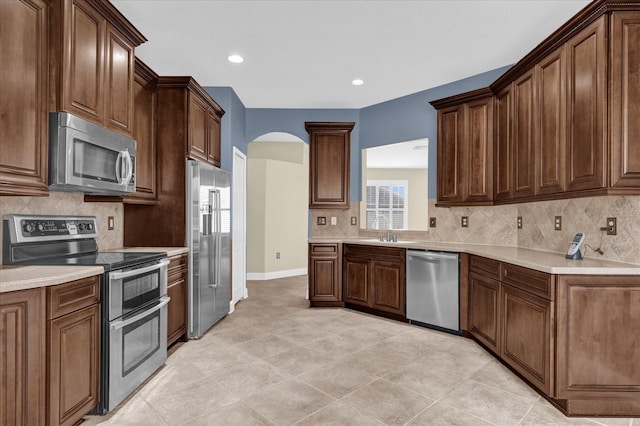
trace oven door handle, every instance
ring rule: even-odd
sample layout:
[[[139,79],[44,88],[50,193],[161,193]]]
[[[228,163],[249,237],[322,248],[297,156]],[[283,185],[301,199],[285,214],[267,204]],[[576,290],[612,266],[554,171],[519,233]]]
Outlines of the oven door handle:
[[[147,267],[134,269],[124,272],[109,272],[109,279],[118,280],[145,273],[158,269],[160,269],[165,266],[169,265],[170,261],[167,257],[160,262],[156,264]]]
[[[111,330],[117,330],[127,326],[140,320],[146,317],[159,310],[169,303],[171,297],[167,296],[163,296],[163,297],[159,299],[159,303],[151,309],[146,309],[141,313],[124,321],[119,321],[115,322],[110,325]]]

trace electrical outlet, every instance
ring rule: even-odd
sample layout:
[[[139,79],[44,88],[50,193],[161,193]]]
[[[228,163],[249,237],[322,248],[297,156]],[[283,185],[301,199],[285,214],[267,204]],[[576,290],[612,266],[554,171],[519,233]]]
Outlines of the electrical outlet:
[[[317,225],[326,225],[326,217],[322,216],[318,216],[320,217],[317,217]]]
[[[609,217],[605,220],[607,220],[607,225],[606,227],[607,231],[607,235],[617,235],[617,218],[615,217]]]
[[[280,259],[280,252],[276,252],[276,259]]]
[[[337,226],[337,217],[331,217],[330,220],[331,225],[335,226],[336,224]]]
[[[554,230],[558,231],[562,230],[562,216],[555,216],[554,223]]]
[[[115,228],[115,224],[114,217],[112,216],[108,216],[108,227],[107,225],[108,230],[114,230]]]
[[[429,220],[429,226],[433,228],[437,227],[436,226],[436,217],[430,217]]]
[[[522,216],[518,216],[517,219],[517,229],[522,229],[523,225],[523,221]]]
[[[461,227],[468,227],[468,216],[462,216],[461,219]]]
[[[356,216],[352,216],[351,219],[351,225],[357,225],[357,218]]]

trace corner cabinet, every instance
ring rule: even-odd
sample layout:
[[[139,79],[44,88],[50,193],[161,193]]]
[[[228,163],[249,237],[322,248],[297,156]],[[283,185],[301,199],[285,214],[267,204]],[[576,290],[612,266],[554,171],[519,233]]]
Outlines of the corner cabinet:
[[[350,134],[355,124],[354,122],[305,122],[305,127],[310,136],[310,171],[309,208],[325,208],[348,209],[350,205]]]
[[[343,299],[347,307],[358,308],[392,318],[402,320],[406,320],[406,279],[405,275],[406,265],[406,250],[402,248],[344,244],[343,249]]]
[[[167,346],[170,346],[177,341],[186,339],[187,327],[187,303],[188,262],[188,254],[182,254],[184,255],[172,256],[168,268],[168,272],[167,293],[171,300],[168,305],[168,313]]]
[[[48,1],[40,0],[25,0],[21,1],[0,1],[0,25],[2,32],[0,39],[0,50],[3,64],[0,68],[0,91],[2,124],[0,128],[0,196],[10,195],[27,196],[48,195],[48,189],[48,101],[49,79],[48,75],[49,41],[49,20],[51,7]]]
[[[465,204],[466,205],[478,205],[491,204],[493,199],[493,121],[494,99],[489,89],[482,89],[437,101],[431,103],[438,111],[438,205],[444,206]]]
[[[55,103],[51,110],[66,111],[128,136],[132,136],[134,100],[133,92],[135,47],[147,40],[110,2],[103,0],[94,1],[80,0],[54,0],[52,10],[53,27],[60,30],[52,32],[50,60],[51,64],[52,98]]]
[[[311,307],[324,306],[334,306],[339,307],[344,306],[342,295],[342,243],[309,243],[309,258],[308,262],[309,266],[308,278],[309,286],[309,299]]]

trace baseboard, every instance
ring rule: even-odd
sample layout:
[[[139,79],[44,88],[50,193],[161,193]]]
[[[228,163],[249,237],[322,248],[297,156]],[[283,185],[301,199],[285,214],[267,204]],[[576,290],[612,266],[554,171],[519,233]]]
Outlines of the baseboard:
[[[302,275],[306,275],[308,272],[307,268],[302,268],[298,269],[286,270],[270,272],[262,273],[247,273],[247,280],[269,280],[294,276]]]

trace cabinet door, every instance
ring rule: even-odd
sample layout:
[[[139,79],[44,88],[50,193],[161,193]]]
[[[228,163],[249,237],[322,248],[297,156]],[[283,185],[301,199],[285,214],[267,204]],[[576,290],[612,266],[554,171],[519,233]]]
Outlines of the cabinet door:
[[[207,154],[208,162],[219,167],[221,162],[221,119],[213,110],[209,109],[208,111],[207,124]]]
[[[100,307],[96,304],[50,321],[49,326],[49,394],[48,398],[49,406],[49,424],[73,425],[95,406],[98,401],[99,376],[100,372]]]
[[[466,201],[492,201],[493,195],[493,97],[468,103],[466,111],[467,117],[467,140],[465,152],[467,152]]]
[[[167,345],[170,345],[184,336],[187,330],[187,285],[188,273],[186,269],[168,277],[168,284],[167,293],[171,300],[168,305],[168,314]]]
[[[547,395],[553,396],[554,388],[553,384],[554,348],[553,343],[554,339],[552,327],[553,321],[553,303],[517,289],[509,285],[503,284],[501,313],[502,321],[501,358]]]
[[[350,163],[350,133],[355,123],[324,123],[306,122],[305,126],[310,135],[310,175],[309,208],[336,208],[345,209],[350,207],[350,187],[349,183]]]
[[[535,169],[533,162],[535,154],[534,150],[536,127],[535,118],[536,100],[534,73],[533,69],[515,81],[513,87],[514,104],[513,119],[514,132],[513,137],[513,198],[532,196],[536,193],[534,189],[535,181],[534,175]]]
[[[499,355],[500,333],[500,282],[484,276],[471,272],[469,276],[469,332],[495,353]]]
[[[513,157],[512,106],[511,85],[497,94],[495,102],[495,131],[494,164],[494,200],[507,200],[512,198],[513,194]]]
[[[538,123],[539,133],[537,137],[535,150],[536,178],[535,194],[548,194],[564,192],[565,172],[564,168],[566,144],[566,100],[565,77],[566,73],[565,66],[564,48],[560,48],[542,61],[537,65],[538,111]]]
[[[332,244],[309,244],[309,296],[310,302],[342,302],[342,292],[340,263],[340,245],[336,243]]]
[[[567,110],[568,133],[567,138],[567,191],[602,188],[606,186],[605,175],[606,150],[607,146],[606,105],[607,88],[606,79],[607,64],[606,35],[607,16],[602,16],[567,42],[567,89],[568,93]]]
[[[45,395],[46,379],[45,356],[45,321],[44,294],[41,288],[29,290],[2,293],[0,300],[0,358],[0,371],[2,375],[0,382],[0,425],[45,425]]]
[[[125,203],[148,204],[154,204],[156,200],[156,130],[157,94],[153,72],[142,63],[137,62],[133,88],[134,98],[134,113],[133,138],[137,141],[136,158],[136,192],[125,197]]]
[[[99,125],[103,125],[104,93],[104,56],[106,21],[99,13],[84,0],[74,0],[66,17],[71,22],[64,36],[63,46],[70,46],[70,49],[63,49],[63,65],[61,109],[82,117]]]
[[[464,178],[463,156],[464,132],[465,125],[464,116],[464,105],[458,105],[438,111],[438,141],[437,145],[438,157],[437,161],[438,187],[438,202],[459,202],[463,201],[465,197],[463,184]]]
[[[405,289],[406,285],[405,278],[405,268],[403,263],[377,260],[373,260],[371,263],[370,289],[371,288],[370,306],[376,309],[397,314],[404,316],[406,312],[405,307]]]
[[[188,151],[189,157],[202,160],[208,162],[207,152],[208,118],[209,118],[207,105],[193,93],[189,93],[189,101],[188,120],[189,124],[188,133]]]
[[[134,62],[134,46],[117,33],[115,29],[107,24],[105,60],[106,83],[105,94],[106,101],[105,112],[105,126],[125,135],[131,135],[133,123],[133,98]]]
[[[0,195],[48,195],[47,180],[48,145],[48,39],[49,5],[43,0],[25,0],[23,1],[0,1],[0,55],[2,62],[0,69],[0,114],[2,121],[0,128]]]
[[[344,299],[345,303],[351,303],[369,307],[369,279],[369,260],[361,258],[347,256],[344,260],[343,273]]]
[[[611,89],[611,156],[611,186],[615,188],[633,187],[640,188],[640,114],[640,73],[638,64],[640,64],[640,12],[613,12],[611,19]]]

